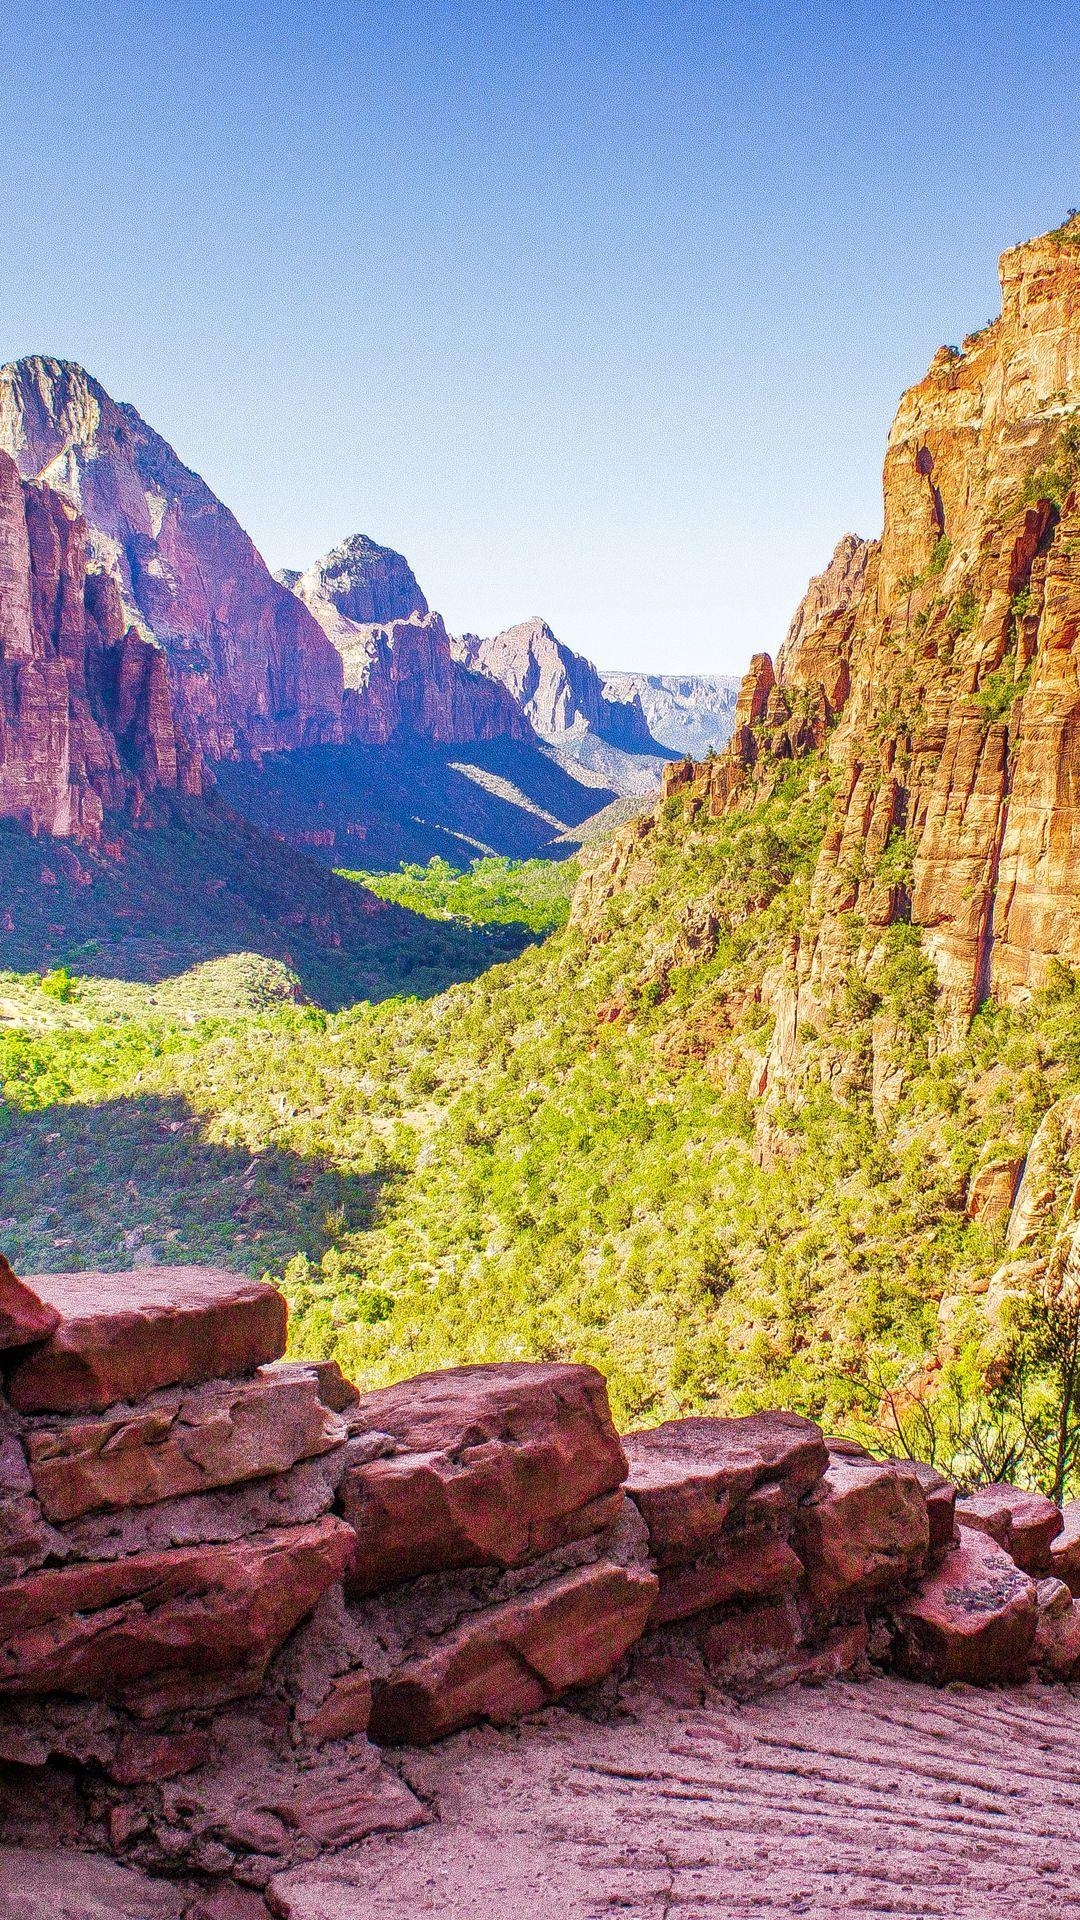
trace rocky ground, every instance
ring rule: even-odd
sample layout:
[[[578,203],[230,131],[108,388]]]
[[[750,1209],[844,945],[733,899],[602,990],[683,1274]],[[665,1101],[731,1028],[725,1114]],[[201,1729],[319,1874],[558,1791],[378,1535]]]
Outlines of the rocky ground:
[[[930,1690],[899,1679],[788,1688],[741,1707],[726,1699],[685,1707],[645,1689],[614,1717],[595,1721],[567,1708],[551,1708],[511,1732],[477,1728],[403,1759],[404,1771],[437,1817],[421,1830],[371,1840],[274,1880],[267,1897],[279,1920],[399,1920],[429,1914],[452,1920],[593,1920],[616,1914],[635,1920],[746,1920],[797,1914],[816,1920],[862,1915],[949,1916],[949,1920],[1053,1920],[1067,1912],[1080,1867],[1080,1698],[1070,1689]],[[195,1896],[89,1855],[0,1850],[0,1910],[11,1920],[218,1920],[218,1908],[189,1904]],[[235,1889],[224,1897],[250,1902],[254,1920],[258,1896]]]

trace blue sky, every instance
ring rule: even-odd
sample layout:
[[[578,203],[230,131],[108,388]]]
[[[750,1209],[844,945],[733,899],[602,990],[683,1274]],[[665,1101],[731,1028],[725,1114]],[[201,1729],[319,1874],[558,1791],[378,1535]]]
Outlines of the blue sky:
[[[955,341],[997,311],[996,255],[1080,203],[1075,83],[1080,15],[1057,4],[771,5],[397,5],[81,4],[59,3],[0,15],[5,94],[4,213],[0,228],[0,358],[41,350],[79,359],[145,415],[232,506],[272,565],[303,565],[354,529],[401,548],[453,628],[489,631],[540,611],[569,643],[610,665],[672,671],[739,670],[752,650],[778,644],[802,588],[844,530],[878,530],[883,439],[900,393],[943,340]]]

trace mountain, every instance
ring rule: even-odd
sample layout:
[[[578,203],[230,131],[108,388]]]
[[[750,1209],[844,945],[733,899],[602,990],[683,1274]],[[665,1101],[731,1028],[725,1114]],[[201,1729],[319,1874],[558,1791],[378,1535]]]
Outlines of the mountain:
[[[701,758],[710,751],[722,747],[730,737],[739,683],[738,676],[708,675],[650,675],[638,672],[613,671],[602,674],[604,696],[623,703],[637,698],[652,737],[673,755]]]
[[[1080,847],[1080,711],[1075,644],[1080,624],[1080,220],[1006,253],[1001,260],[1002,315],[957,347],[940,348],[925,379],[904,395],[884,460],[884,533],[872,544],[847,536],[807,595],[774,666],[760,655],[742,689],[730,761],[702,772],[683,768],[672,787],[726,806],[757,789],[782,760],[824,749],[838,799],[813,886],[818,920],[785,970],[775,1059],[782,1068],[801,1022],[816,1023],[850,951],[849,926],[865,923],[858,950],[867,962],[898,923],[918,929],[939,985],[943,1013],[958,1031],[987,1000],[1017,1006],[1051,979],[1055,967],[1080,965],[1075,877]]]
[[[231,513],[132,408],[114,402],[94,378],[72,363],[31,357],[0,370],[0,749],[0,818],[96,847],[121,844],[125,821],[139,818],[152,794],[206,795],[216,786],[260,829],[294,841],[328,864],[343,856],[381,864],[444,854],[459,861],[486,852],[532,855],[615,797],[599,776],[558,768],[505,688],[461,661],[403,557],[358,534],[302,573],[274,579]]]
[[[23,481],[11,457],[0,451],[0,817],[17,820],[33,833],[72,835],[95,843],[100,837],[106,809],[138,808],[156,788],[201,793],[204,774],[199,751],[178,733],[163,652],[128,622],[115,576],[88,569],[89,532],[85,521],[50,485]]]
[[[206,761],[341,738],[342,673],[338,656],[307,609],[273,578],[232,514],[132,407],[115,403],[89,374],[72,363],[34,356],[0,368],[0,448],[11,455],[24,479],[40,481],[72,505],[83,518],[88,571],[115,582],[125,622],[164,653],[175,729]]]
[[[302,572],[287,571],[276,576],[308,604],[316,603],[320,609],[340,614],[347,621],[362,625],[374,625],[426,615],[430,608],[405,557],[361,534],[354,534],[334,548],[329,554]]]
[[[575,764],[588,774],[608,781],[621,794],[655,792],[666,753],[651,733],[636,690],[625,698],[609,696],[602,675],[591,662],[559,641],[547,623],[536,616],[488,639],[467,633],[454,643],[458,656],[473,669],[502,684],[538,733],[568,766]]]
[[[431,611],[405,558],[356,534],[298,576],[288,575],[294,593],[311,612],[342,659],[344,674],[344,726],[349,739],[373,745],[409,736],[440,744],[499,739],[534,740],[531,724],[505,690],[454,657],[442,617]]]
[[[88,1027],[77,1049],[54,1034],[0,1034],[9,1097],[0,1190],[16,1258],[55,1266],[57,1222],[76,1188],[81,1249],[116,1248],[118,1203],[148,1233],[162,1202],[144,1167],[157,1124],[147,1099],[183,1102],[209,1141],[238,1155],[280,1153],[378,1186],[378,1206],[312,1231],[290,1181],[274,1216],[298,1349],[333,1356],[366,1384],[394,1381],[425,1367],[511,1357],[586,1360],[603,1367],[623,1426],[695,1410],[737,1414],[784,1404],[881,1450],[932,1457],[961,1476],[1080,1490],[1073,1366],[1080,1179],[1080,914],[1075,889],[1080,710],[1080,220],[1003,256],[1001,318],[935,361],[902,401],[886,449],[881,540],[846,538],[807,594],[776,660],[759,655],[741,685],[730,747],[709,761],[674,766],[661,802],[585,853],[568,925],[506,965],[427,1001],[351,1010],[295,1033],[283,1015],[198,1030]],[[206,1167],[169,1179],[169,1258],[196,1257],[206,1237]],[[230,1262],[255,1264],[245,1227],[221,1224]]]

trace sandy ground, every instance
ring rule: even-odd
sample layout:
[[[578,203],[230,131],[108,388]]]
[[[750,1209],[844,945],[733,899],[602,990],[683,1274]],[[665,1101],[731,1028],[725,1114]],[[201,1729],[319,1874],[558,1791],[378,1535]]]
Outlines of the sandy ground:
[[[630,1696],[628,1715],[599,1722],[567,1709],[551,1710],[510,1733],[478,1728],[425,1753],[399,1755],[405,1774],[437,1816],[426,1829],[371,1841],[273,1882],[270,1903],[287,1920],[576,1920],[760,1920],[785,1914],[827,1920],[859,1915],[948,1916],[950,1920],[1064,1920],[1080,1911],[1080,1690],[1037,1686],[1007,1691],[932,1691],[895,1680],[792,1688],[742,1708],[728,1701],[681,1709],[652,1694]],[[0,1915],[9,1920],[168,1920],[185,1906],[175,1893],[98,1862],[69,1903],[32,1886],[27,1856],[0,1850]],[[115,1876],[99,1896],[92,1881],[97,1871]]]

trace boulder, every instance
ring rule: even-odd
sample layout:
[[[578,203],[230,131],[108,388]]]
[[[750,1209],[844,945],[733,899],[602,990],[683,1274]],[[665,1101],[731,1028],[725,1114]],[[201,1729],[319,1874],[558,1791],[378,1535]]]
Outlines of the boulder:
[[[1049,1567],[1051,1572],[1067,1584],[1074,1596],[1080,1595],[1080,1500],[1067,1503],[1062,1510],[1063,1524],[1062,1530],[1051,1543],[1049,1554]]]
[[[1023,1680],[1033,1652],[1038,1609],[1035,1585],[989,1534],[960,1525],[958,1540],[935,1569],[924,1578],[916,1592],[894,1607],[893,1616],[897,1631],[897,1664],[913,1678],[940,1683],[966,1681],[980,1684]]]
[[[895,1466],[914,1475],[920,1486],[926,1505],[929,1527],[929,1553],[932,1558],[938,1556],[956,1538],[956,1521],[955,1514],[957,1495],[956,1486],[930,1465],[920,1461],[905,1460],[893,1462]]]
[[[811,1422],[793,1414],[771,1412],[734,1419],[699,1417],[665,1423],[654,1429],[632,1433],[623,1438],[630,1469],[626,1488],[648,1526],[650,1550],[660,1567],[691,1563],[715,1546],[753,1490],[765,1483],[782,1483],[793,1503],[819,1481],[829,1458],[820,1430]]]
[[[1051,1543],[1062,1532],[1064,1523],[1061,1510],[1043,1495],[1022,1490],[1003,1483],[995,1483],[962,1497],[958,1504],[957,1517],[963,1526],[986,1533],[1000,1545],[1021,1569],[1034,1575],[1049,1571],[1051,1566]]]
[[[1080,1602],[1074,1600],[1069,1588],[1064,1581],[1052,1576],[1039,1581],[1037,1588],[1038,1615],[1033,1655],[1033,1663],[1042,1677],[1047,1680],[1070,1681],[1080,1677]]]
[[[626,1459],[612,1424],[603,1377],[589,1366],[513,1364],[459,1368],[426,1375],[362,1396],[348,1416],[352,1433],[387,1436],[394,1447],[347,1470],[340,1489],[340,1510],[357,1532],[357,1555],[348,1590],[357,1597],[430,1572],[469,1566],[517,1567],[564,1542],[598,1532],[618,1517]]]
[[[571,1687],[598,1681],[613,1669],[645,1628],[656,1596],[657,1580],[646,1568],[601,1560],[570,1571],[537,1588],[469,1616],[386,1675],[373,1680],[370,1730],[373,1740],[395,1744],[426,1744],[480,1719],[504,1724],[551,1701]]]
[[[33,1277],[28,1284],[60,1318],[48,1341],[17,1361],[9,1374],[6,1388],[11,1401],[22,1413],[103,1411],[121,1401],[131,1402],[164,1387],[243,1375],[280,1356],[285,1346],[287,1309],[274,1287],[217,1269],[193,1267],[152,1267],[125,1273],[57,1274]]]
[[[0,1695],[66,1693],[119,1702],[144,1716],[218,1702],[254,1690],[272,1654],[327,1589],[343,1577],[353,1550],[352,1530],[332,1515],[309,1526],[275,1530],[228,1544],[137,1556],[112,1562],[38,1571],[0,1589]]]
[[[97,1510],[136,1507],[286,1471],[302,1459],[323,1453],[345,1441],[346,1427],[322,1402],[319,1379],[313,1370],[266,1368],[247,1380],[213,1382],[194,1389],[165,1389],[131,1405],[116,1406],[99,1415],[33,1419],[25,1437],[34,1490],[48,1520],[63,1522]]]
[[[59,1323],[59,1313],[39,1296],[31,1287],[17,1277],[5,1257],[0,1254],[0,1349],[16,1348],[47,1339]]]
[[[926,1502],[918,1477],[904,1464],[833,1454],[822,1482],[801,1502],[793,1541],[807,1569],[807,1600],[818,1621],[829,1620],[897,1593],[923,1570],[929,1552],[930,1528]]]

